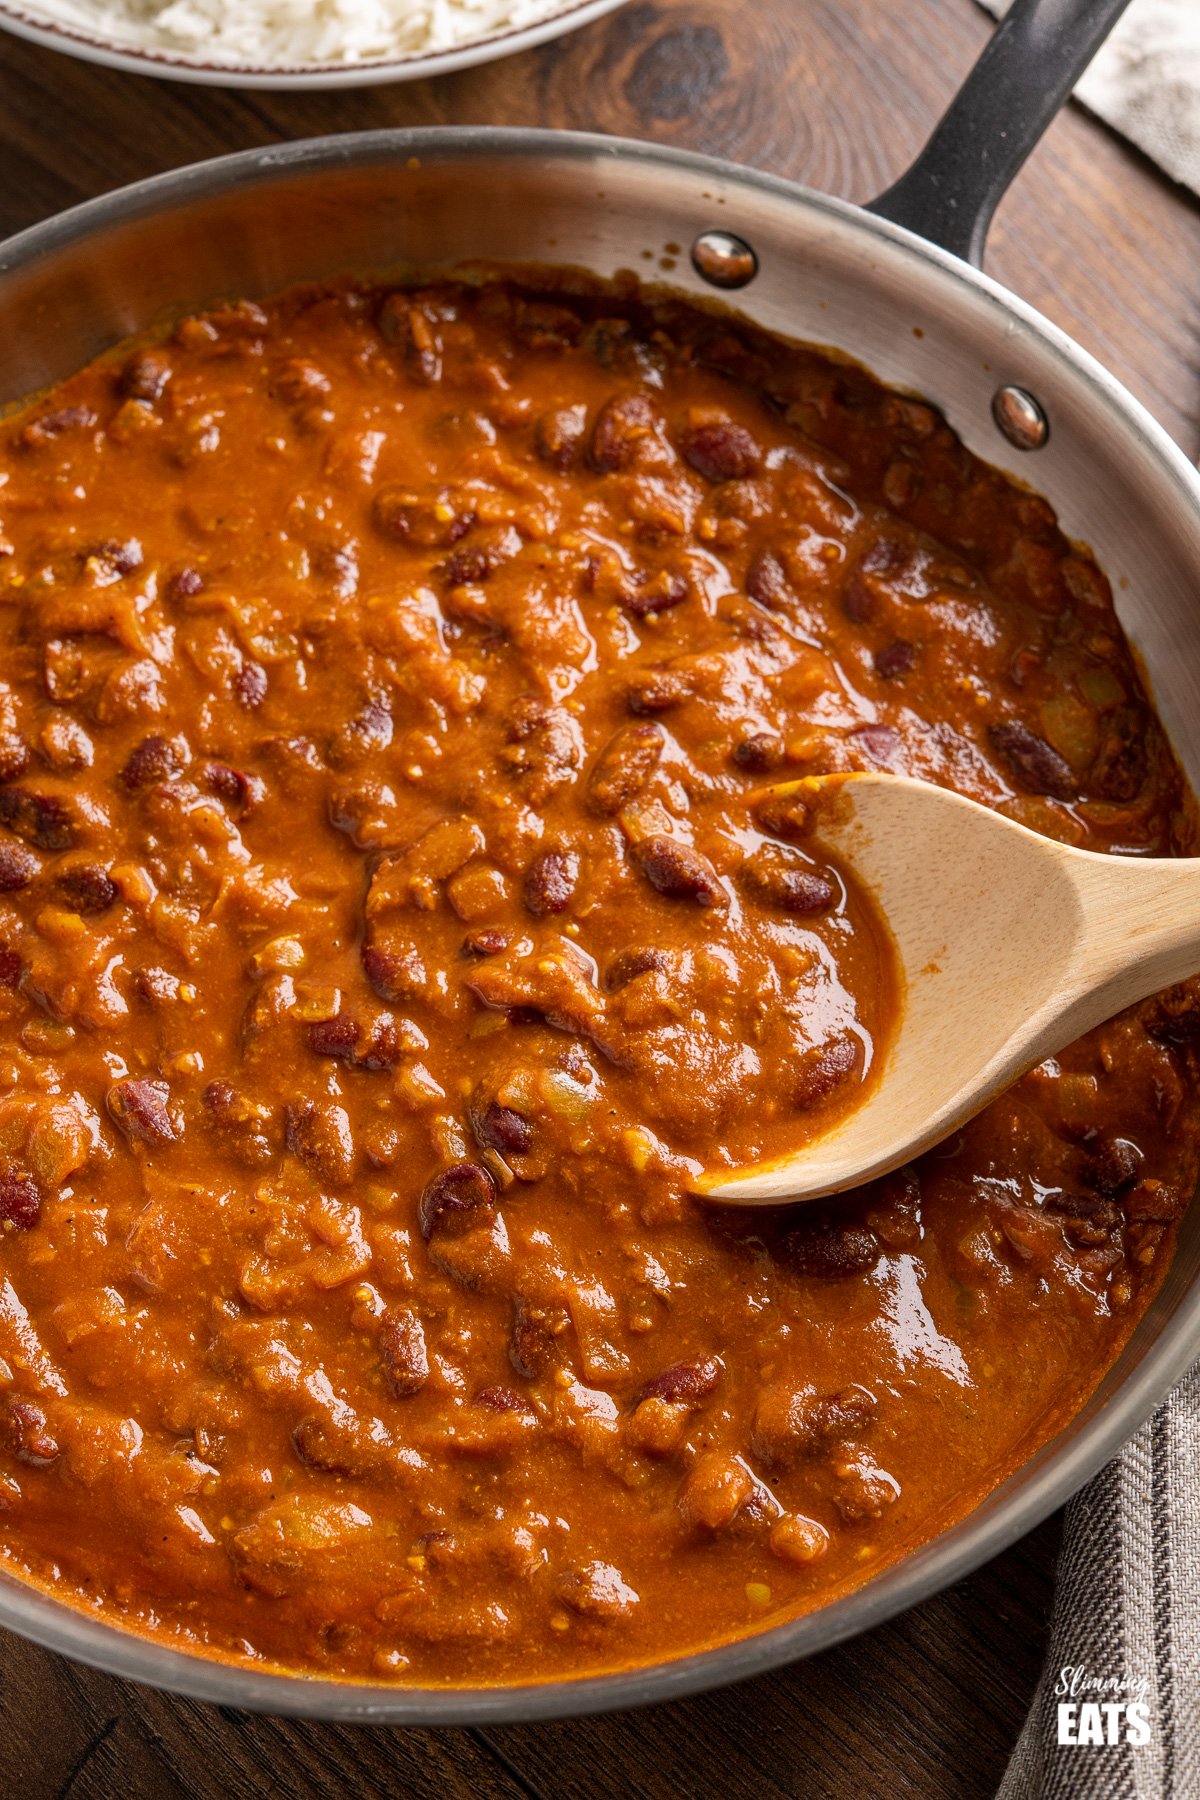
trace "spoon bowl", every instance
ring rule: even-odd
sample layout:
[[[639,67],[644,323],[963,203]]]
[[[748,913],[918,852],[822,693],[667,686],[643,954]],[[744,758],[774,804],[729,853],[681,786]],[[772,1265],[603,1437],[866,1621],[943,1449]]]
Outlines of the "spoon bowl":
[[[706,1197],[745,1204],[774,1204],[835,1194],[895,1169],[952,1133],[1023,1073],[1117,1012],[1200,969],[1200,860],[1108,856],[1067,847],[953,792],[908,778],[868,774],[817,778],[788,786],[815,809],[814,835],[873,900],[894,946],[899,1002],[895,1031],[860,1105],[787,1158],[702,1179],[697,1187]]]

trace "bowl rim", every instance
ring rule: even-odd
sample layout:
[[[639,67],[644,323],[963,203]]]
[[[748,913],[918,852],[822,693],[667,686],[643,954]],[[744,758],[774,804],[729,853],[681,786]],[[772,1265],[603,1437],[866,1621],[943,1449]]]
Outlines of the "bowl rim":
[[[49,1649],[133,1681],[248,1710],[342,1722],[406,1725],[482,1725],[583,1716],[675,1700],[768,1672],[867,1631],[953,1584],[1035,1527],[1101,1468],[1138,1429],[1200,1353],[1200,1281],[1194,1281],[1145,1352],[1104,1399],[1094,1396],[968,1514],[847,1594],[810,1613],[686,1655],[609,1673],[494,1687],[397,1686],[257,1669],[168,1644],[93,1616],[0,1568],[0,1623]],[[1200,473],[1131,392],[1067,334],[992,278],[906,230],[844,201],[768,174],[688,150],[607,136],[540,129],[450,126],[379,130],[300,140],[205,161],[137,182],[53,216],[0,244],[0,281],[54,251],[173,206],[277,179],[413,159],[551,158],[597,165],[619,158],[754,190],[859,234],[864,249],[937,271],[984,303],[1000,335],[1020,326],[1070,375],[1090,385],[1118,433],[1150,454],[1175,504],[1200,519]]]
[[[581,28],[626,4],[628,0],[561,0],[553,13],[522,25],[507,25],[450,47],[369,58],[353,63],[311,62],[264,64],[205,57],[152,45],[139,45],[45,13],[18,0],[0,0],[0,30],[82,61],[128,73],[194,84],[282,91],[316,91],[392,84],[460,71],[530,49]]]

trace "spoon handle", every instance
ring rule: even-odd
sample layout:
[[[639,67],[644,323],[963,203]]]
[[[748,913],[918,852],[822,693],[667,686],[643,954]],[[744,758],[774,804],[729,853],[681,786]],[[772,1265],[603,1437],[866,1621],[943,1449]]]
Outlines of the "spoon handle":
[[[1102,856],[1075,851],[1070,856],[1085,929],[1080,934],[1074,972],[1081,988],[1094,992],[1104,1017],[1200,972],[1200,859],[1148,859]]]

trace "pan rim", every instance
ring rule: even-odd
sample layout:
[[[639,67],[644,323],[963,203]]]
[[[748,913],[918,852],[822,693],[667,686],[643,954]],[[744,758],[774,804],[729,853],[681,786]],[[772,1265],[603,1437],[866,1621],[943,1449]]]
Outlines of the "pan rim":
[[[955,1525],[851,1592],[818,1610],[727,1643],[623,1671],[504,1687],[408,1687],[357,1683],[256,1669],[183,1650],[86,1613],[27,1581],[0,1576],[0,1624],[44,1646],[127,1679],[243,1709],[341,1722],[417,1725],[482,1725],[581,1716],[679,1699],[770,1671],[871,1629],[960,1579],[1038,1524],[1101,1467],[1139,1427],[1200,1352],[1200,1282],[1194,1284],[1113,1393],[1080,1409],[1073,1435],[1057,1434]],[[998,339],[1015,321],[1096,392],[1119,428],[1149,453],[1176,504],[1200,518],[1200,476],[1163,428],[1108,370],[1058,327],[989,276],[904,229],[847,202],[719,158],[631,139],[537,129],[451,126],[374,131],[303,140],[199,162],[115,190],[25,229],[0,246],[0,282],[92,236],[240,187],[411,159],[553,157],[596,165],[619,160],[672,168],[767,195],[853,228],[889,253],[922,264],[983,299],[995,313]]]

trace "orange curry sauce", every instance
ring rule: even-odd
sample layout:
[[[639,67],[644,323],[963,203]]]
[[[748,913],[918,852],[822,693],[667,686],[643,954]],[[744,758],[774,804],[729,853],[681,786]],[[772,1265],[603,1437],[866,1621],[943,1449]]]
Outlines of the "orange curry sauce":
[[[921,1164],[821,1209],[732,1213],[688,1196],[695,1173],[790,1148],[860,1097],[896,1002],[881,933],[791,804],[762,791],[806,773],[885,768],[949,785],[1063,841],[1126,854],[1196,851],[1192,809],[1093,562],[1063,538],[1049,506],[970,456],[931,406],[884,391],[859,369],[636,294],[532,297],[497,280],[479,287],[307,289],[186,319],[165,342],[108,357],[0,427],[0,1544],[8,1565],[70,1600],[184,1648],[335,1676],[478,1684],[613,1669],[732,1638],[842,1593],[961,1515],[1075,1409],[1111,1362],[1159,1281],[1196,1176],[1197,997],[1185,988],[1117,1019],[1031,1075]]]

